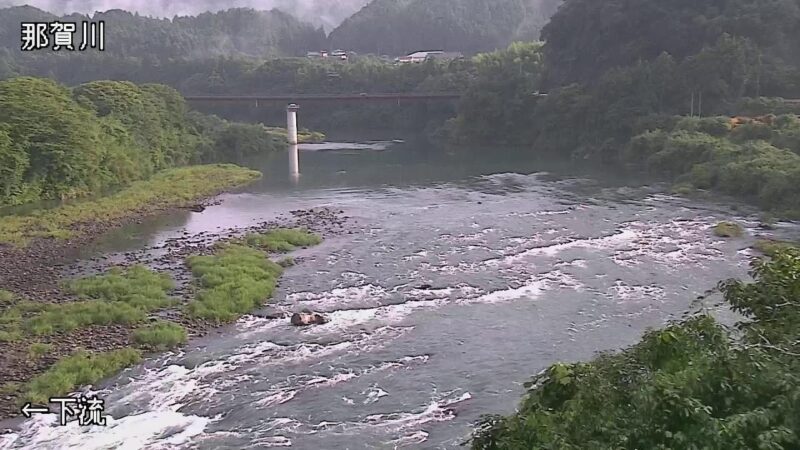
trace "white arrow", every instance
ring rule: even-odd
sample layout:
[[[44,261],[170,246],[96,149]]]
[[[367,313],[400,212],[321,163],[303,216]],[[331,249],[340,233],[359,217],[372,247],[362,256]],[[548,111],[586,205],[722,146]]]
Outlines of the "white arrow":
[[[21,411],[24,417],[30,418],[33,413],[50,413],[49,408],[43,407],[33,407],[29,401],[22,407]]]

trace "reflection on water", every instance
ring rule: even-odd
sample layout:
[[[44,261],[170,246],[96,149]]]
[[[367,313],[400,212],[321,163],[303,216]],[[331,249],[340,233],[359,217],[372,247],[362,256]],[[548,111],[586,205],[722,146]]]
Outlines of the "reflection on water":
[[[300,170],[299,161],[299,145],[295,144],[290,144],[288,150],[289,168],[289,172],[290,180],[296,185],[299,181]]]

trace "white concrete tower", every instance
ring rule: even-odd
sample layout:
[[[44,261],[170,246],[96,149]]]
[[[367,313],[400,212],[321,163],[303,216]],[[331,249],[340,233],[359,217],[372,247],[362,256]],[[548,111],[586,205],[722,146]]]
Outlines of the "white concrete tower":
[[[287,137],[289,144],[298,144],[297,110],[299,110],[299,106],[295,104],[289,104],[287,108]]]

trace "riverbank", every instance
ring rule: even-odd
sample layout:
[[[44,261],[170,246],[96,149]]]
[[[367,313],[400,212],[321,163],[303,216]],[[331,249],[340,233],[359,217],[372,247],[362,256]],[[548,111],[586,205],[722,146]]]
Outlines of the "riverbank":
[[[268,253],[281,253],[320,242],[318,235],[331,235],[343,232],[344,220],[331,210],[294,211],[292,215],[241,230],[227,230],[216,234],[175,239],[162,246],[128,254],[123,269],[111,269],[101,262],[92,268],[101,274],[75,281],[62,277],[75,262],[65,264],[50,283],[55,294],[50,298],[33,300],[25,287],[16,289],[15,295],[4,294],[0,330],[0,396],[4,401],[0,409],[0,420],[19,416],[19,404],[28,401],[44,403],[48,397],[73,392],[77,386],[95,383],[137,362],[146,354],[166,350],[185,343],[188,338],[198,337],[259,307],[269,298],[283,269],[267,257]],[[212,275],[224,275],[217,286],[209,282],[208,265],[203,265],[204,260],[213,260]],[[252,280],[254,270],[267,265],[266,278]],[[229,289],[234,285],[239,286],[233,294],[220,298],[218,288]],[[34,271],[46,270],[47,259],[32,259],[39,264]],[[207,312],[224,310],[230,313],[224,317]],[[156,262],[170,268],[153,271]],[[311,229],[316,231],[284,230],[280,228]],[[35,295],[41,292],[33,286],[30,293]],[[254,283],[265,289],[252,291]]]
[[[52,209],[39,210],[27,215],[12,215],[0,217],[0,246],[27,247],[36,239],[64,241],[77,240],[89,235],[94,235],[135,217],[139,218],[172,208],[187,207],[205,198],[216,195],[225,190],[246,184],[262,177],[260,172],[229,164],[191,166],[165,170],[147,180],[136,182],[114,194],[93,200],[86,200],[67,203]]]
[[[189,336],[199,336],[219,324],[183,310],[194,297],[195,285],[184,265],[184,259],[191,255],[214,254],[221,242],[235,240],[235,231],[207,237],[203,243],[178,240],[170,243],[167,258],[173,263],[169,272],[155,272],[147,267],[154,262],[133,254],[122,264],[127,269],[115,269],[104,262],[93,269],[101,275],[76,280],[70,279],[70,268],[77,264],[77,250],[110,229],[177,208],[204,209],[204,201],[215,195],[260,178],[262,173],[232,165],[209,165],[170,169],[106,197],[65,204],[55,208],[39,210],[27,215],[11,215],[0,218],[0,396],[4,401],[0,409],[0,420],[19,415],[19,404],[23,399],[42,403],[50,396],[66,394],[81,385],[94,383],[140,360],[143,352],[166,349],[184,343]],[[297,219],[266,223],[247,231],[255,236],[281,226],[299,226],[325,229],[333,216],[322,212],[304,214],[298,213]],[[307,242],[294,235],[284,236],[279,248],[290,251],[294,244]]]

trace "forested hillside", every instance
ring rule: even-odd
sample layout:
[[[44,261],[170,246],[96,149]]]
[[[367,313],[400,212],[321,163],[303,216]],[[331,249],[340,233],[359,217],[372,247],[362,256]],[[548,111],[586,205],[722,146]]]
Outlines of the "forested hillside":
[[[492,50],[505,47],[514,40],[537,38],[541,28],[555,11],[561,0],[375,0],[343,23],[330,34],[331,46],[369,53],[395,55],[402,55],[419,50],[440,49],[470,53]]]
[[[325,44],[325,35],[323,31],[278,10],[262,11],[241,8],[170,19],[162,19],[146,17],[120,10],[112,10],[98,13],[91,18],[96,21],[103,19],[106,23],[105,49],[104,58],[139,58],[165,62],[178,58],[183,59],[206,58],[219,55],[234,56],[238,55],[257,57],[302,55],[309,49],[319,48]],[[20,21],[54,21],[59,17],[31,7],[23,6],[0,9],[0,47],[15,53],[20,51]],[[73,63],[80,64],[81,58],[94,52],[62,52],[61,57],[76,58]],[[16,57],[51,59],[50,52],[33,52]],[[66,21],[77,21],[88,20],[86,16],[72,15],[60,19]]]
[[[191,163],[233,161],[247,153],[263,153],[279,147],[278,139],[260,125],[231,124],[221,119],[187,111],[183,99],[174,89],[161,85],[137,85],[127,82],[102,81],[92,82],[70,89],[49,80],[30,78],[16,78],[0,82],[0,206],[21,204],[43,199],[64,199],[81,197],[124,185],[136,180],[147,178],[159,170]]]
[[[592,0],[568,0],[542,31],[550,75],[548,84],[555,86],[576,82],[596,83],[611,69],[629,66],[641,61],[653,61],[665,52],[680,63],[688,58],[696,59],[704,49],[715,46],[725,34],[736,37],[739,42],[738,51],[747,53],[729,56],[747,58],[736,61],[730,58],[727,62],[737,66],[719,67],[720,71],[730,69],[741,71],[746,68],[751,72],[732,74],[742,78],[755,90],[759,81],[762,89],[769,89],[785,75],[786,65],[797,66],[800,62],[800,45],[797,40],[800,27],[800,2],[793,0],[711,0],[691,1],[611,0],[600,2]],[[720,74],[706,71],[715,69],[713,64],[695,68],[695,76],[707,75],[714,80]]]

